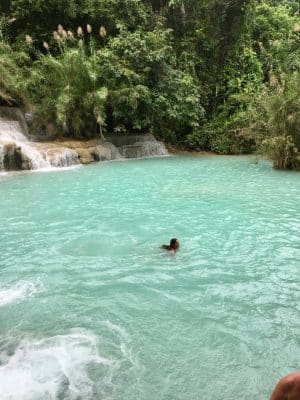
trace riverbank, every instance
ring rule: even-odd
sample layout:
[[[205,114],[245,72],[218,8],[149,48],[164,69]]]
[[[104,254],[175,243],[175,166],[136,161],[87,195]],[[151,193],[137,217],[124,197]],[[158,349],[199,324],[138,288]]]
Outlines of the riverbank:
[[[187,150],[180,146],[173,145],[169,144],[165,144],[166,147],[169,153],[174,155],[189,156],[199,157],[204,156],[218,156],[218,154],[214,152],[210,151],[203,151]]]

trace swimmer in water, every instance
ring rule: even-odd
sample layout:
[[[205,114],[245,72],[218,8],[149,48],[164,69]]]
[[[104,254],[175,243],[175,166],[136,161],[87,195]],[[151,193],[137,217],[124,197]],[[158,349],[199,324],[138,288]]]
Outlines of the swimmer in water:
[[[270,400],[299,400],[300,398],[300,374],[299,372],[297,373],[293,373],[288,375],[279,381],[274,390],[271,396]]]
[[[180,244],[178,239],[174,238],[173,237],[170,241],[170,245],[162,245],[161,248],[166,250],[170,253],[174,254],[179,248]]]

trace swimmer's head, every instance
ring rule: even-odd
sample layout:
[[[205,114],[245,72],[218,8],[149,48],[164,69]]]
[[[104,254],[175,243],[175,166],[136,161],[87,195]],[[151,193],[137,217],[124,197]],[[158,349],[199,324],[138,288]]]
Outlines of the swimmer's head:
[[[170,241],[170,248],[175,250],[179,250],[178,249],[180,245],[179,240],[175,238],[172,238]]]

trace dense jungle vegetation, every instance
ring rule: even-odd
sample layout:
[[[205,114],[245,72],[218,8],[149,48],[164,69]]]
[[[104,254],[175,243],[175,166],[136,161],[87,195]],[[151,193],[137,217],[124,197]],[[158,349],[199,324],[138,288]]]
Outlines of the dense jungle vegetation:
[[[299,163],[300,135],[300,12],[299,0],[65,0],[0,0],[0,104],[5,105],[20,105],[31,110],[42,125],[54,121],[64,136],[87,138],[107,132],[125,133],[150,132],[162,140],[189,149],[210,150],[223,154],[235,154],[259,151],[269,155],[277,168],[293,168]]]

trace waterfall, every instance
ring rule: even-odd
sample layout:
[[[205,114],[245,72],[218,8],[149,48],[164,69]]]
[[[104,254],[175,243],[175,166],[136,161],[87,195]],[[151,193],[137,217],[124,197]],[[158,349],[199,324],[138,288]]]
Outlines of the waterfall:
[[[4,120],[0,118],[0,141],[11,142],[28,142],[28,140],[24,134],[23,135],[22,129],[19,122],[17,121],[12,121]]]
[[[19,121],[11,120],[0,118],[0,170],[29,170],[42,169],[54,167],[65,167],[80,163],[79,162],[76,150],[58,146],[54,148],[50,144],[46,144],[30,142],[24,133]]]
[[[139,135],[124,135],[122,136],[110,135],[105,139],[95,139],[87,141],[78,141],[72,140],[61,142],[31,142],[28,138],[28,128],[23,114],[20,109],[0,107],[0,170],[26,170],[47,169],[57,167],[67,167],[79,164],[86,164],[97,161],[105,161],[124,158],[138,158],[164,156],[168,154],[164,144],[156,140],[153,135],[149,134]]]
[[[0,142],[0,171],[4,169],[4,144],[1,144]]]
[[[97,146],[96,147],[94,153],[94,157],[96,161],[105,161],[118,159],[122,159],[123,157],[120,153],[118,148],[111,143],[109,142],[104,142]]]
[[[81,163],[79,161],[79,159],[78,154],[76,150],[65,147],[55,147],[45,151],[47,159],[52,167],[67,167]]]
[[[167,156],[168,153],[165,147],[164,143],[157,141],[152,134],[144,134],[142,135],[124,135],[120,136],[114,135],[109,135],[108,138],[117,148],[122,156],[126,158],[141,158],[148,157]]]
[[[19,121],[15,121],[0,119],[0,169],[15,170],[22,169],[26,170],[31,169],[49,168],[50,164],[43,153],[38,150],[29,141],[22,131]]]
[[[133,144],[119,146],[119,150],[121,155],[126,158],[138,158],[151,157],[164,156],[169,155],[163,143],[156,141],[141,141]]]
[[[20,146],[21,150],[23,163],[22,164],[22,169],[27,170],[31,170],[49,168],[51,167],[51,165],[45,154],[37,149],[29,142]]]

